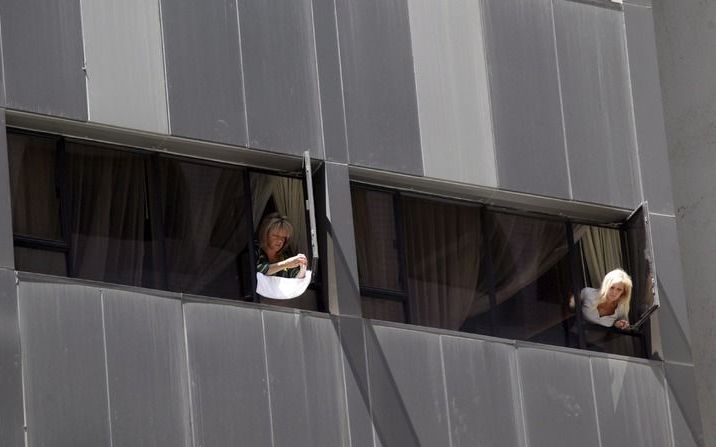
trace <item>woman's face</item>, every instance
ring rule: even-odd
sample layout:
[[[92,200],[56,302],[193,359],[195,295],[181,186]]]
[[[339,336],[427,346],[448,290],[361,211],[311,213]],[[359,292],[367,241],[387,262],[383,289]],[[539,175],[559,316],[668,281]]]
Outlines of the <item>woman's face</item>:
[[[283,228],[277,228],[268,232],[267,243],[267,247],[269,250],[277,253],[283,249],[286,242],[288,238],[288,231]]]
[[[607,293],[607,297],[609,301],[615,301],[619,299],[620,299],[624,292],[624,287],[623,283],[615,283],[610,286],[610,287]]]

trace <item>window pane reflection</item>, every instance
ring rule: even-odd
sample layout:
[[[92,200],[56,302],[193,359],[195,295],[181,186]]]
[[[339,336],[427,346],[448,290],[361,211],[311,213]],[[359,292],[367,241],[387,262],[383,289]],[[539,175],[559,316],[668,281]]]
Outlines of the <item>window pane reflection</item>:
[[[56,139],[19,134],[7,133],[13,222],[13,232],[41,238],[57,240],[61,239],[60,212],[60,203],[57,195],[56,182]]]

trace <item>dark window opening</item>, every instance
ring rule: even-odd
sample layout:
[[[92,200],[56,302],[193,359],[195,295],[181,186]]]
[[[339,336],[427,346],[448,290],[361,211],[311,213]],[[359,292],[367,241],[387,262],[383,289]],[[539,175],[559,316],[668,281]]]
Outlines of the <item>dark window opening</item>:
[[[256,228],[261,217],[272,210],[288,215],[299,232],[291,249],[307,251],[308,243],[303,181],[299,173],[292,177],[257,173],[247,168],[183,158],[126,148],[8,129],[8,141],[16,266],[20,270],[228,299],[257,300],[252,253]],[[304,297],[279,304],[315,310],[324,310],[319,285],[315,284]]]
[[[635,323],[654,302],[653,290],[645,285],[650,277],[644,225],[635,220],[631,225],[601,226],[572,222],[565,218],[537,217],[472,203],[445,200],[354,184],[352,191],[357,258],[364,317],[556,345],[646,357],[648,352],[649,324],[630,332],[588,323],[582,318],[579,300],[572,297],[585,287],[599,288],[604,274],[616,268],[623,268],[632,275],[634,285],[629,322]]]

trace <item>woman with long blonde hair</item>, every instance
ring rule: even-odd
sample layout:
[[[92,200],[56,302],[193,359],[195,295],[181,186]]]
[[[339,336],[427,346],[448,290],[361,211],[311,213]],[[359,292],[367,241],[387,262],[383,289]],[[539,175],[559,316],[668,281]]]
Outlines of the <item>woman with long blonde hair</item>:
[[[614,326],[619,329],[628,329],[630,325],[628,319],[632,287],[631,277],[622,269],[615,269],[606,274],[599,289],[587,288],[582,289],[580,295],[582,303],[582,311],[585,319],[593,323],[608,327]]]

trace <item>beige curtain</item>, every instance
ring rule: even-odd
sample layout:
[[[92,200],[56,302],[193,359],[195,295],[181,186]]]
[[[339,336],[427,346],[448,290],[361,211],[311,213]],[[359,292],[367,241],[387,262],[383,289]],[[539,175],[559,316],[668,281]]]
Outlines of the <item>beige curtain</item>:
[[[623,263],[620,234],[618,230],[609,228],[589,226],[581,226],[579,230],[582,235],[580,239],[582,244],[589,284],[586,285],[596,288],[600,288],[602,280],[607,273],[616,268],[623,268]]]
[[[269,199],[273,198],[278,212],[288,217],[294,228],[294,234],[289,249],[291,253],[303,253],[310,256],[308,248],[305,201],[303,189],[303,183],[300,179],[262,174],[252,174],[251,179],[254,226],[257,230]]]

